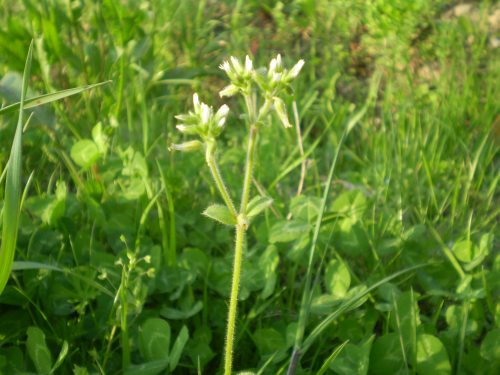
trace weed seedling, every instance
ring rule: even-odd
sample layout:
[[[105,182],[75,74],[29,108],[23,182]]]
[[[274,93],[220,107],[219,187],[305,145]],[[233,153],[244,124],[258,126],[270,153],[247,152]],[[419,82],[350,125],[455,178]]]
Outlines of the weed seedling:
[[[230,79],[230,84],[220,92],[220,97],[242,95],[246,106],[246,113],[242,117],[246,119],[249,125],[249,132],[241,198],[239,210],[235,206],[218,167],[216,156],[217,139],[223,130],[229,110],[228,106],[224,104],[216,112],[208,105],[200,101],[196,92],[193,96],[194,111],[175,117],[181,122],[176,129],[185,134],[199,137],[181,144],[173,144],[170,149],[182,151],[204,150],[206,162],[213,177],[216,186],[225,204],[210,205],[203,214],[223,224],[235,227],[235,239],[234,260],[228,316],[226,342],[224,357],[224,375],[230,375],[232,371],[232,359],[237,311],[237,304],[243,253],[246,242],[245,234],[253,218],[273,203],[268,197],[256,196],[251,199],[251,181],[254,164],[257,136],[260,128],[264,125],[269,114],[274,110],[285,128],[291,128],[283,96],[291,91],[291,82],[296,78],[304,64],[303,60],[298,61],[289,71],[282,66],[281,55],[270,61],[269,68],[254,69],[251,59],[247,56],[243,65],[237,58],[232,57],[220,66]]]

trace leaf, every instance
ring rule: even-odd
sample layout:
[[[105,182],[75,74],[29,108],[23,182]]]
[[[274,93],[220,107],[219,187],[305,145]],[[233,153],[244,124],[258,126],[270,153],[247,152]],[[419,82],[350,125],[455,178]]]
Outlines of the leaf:
[[[172,348],[170,356],[170,371],[173,371],[177,366],[181,356],[184,348],[189,338],[189,333],[187,327],[183,326]]]
[[[481,357],[489,361],[500,361],[500,329],[493,329],[487,333],[481,344],[480,351]]]
[[[169,355],[171,332],[168,322],[163,319],[157,318],[150,318],[139,328],[139,347],[142,355],[147,361],[164,360],[168,360]]]
[[[441,341],[435,336],[428,334],[420,334],[417,339],[417,372],[420,374],[444,375],[451,374],[451,367],[446,350]]]
[[[335,297],[340,298],[344,297],[348,290],[351,282],[351,277],[349,271],[344,262],[335,259],[330,261],[326,268],[325,273],[324,279],[325,285],[329,292]]]
[[[64,341],[57,359],[54,365],[51,370],[51,373],[54,373],[57,368],[59,368],[68,354],[69,346],[67,341]]]
[[[258,265],[260,269],[263,273],[265,280],[265,284],[264,288],[261,293],[261,297],[265,299],[270,297],[274,291],[277,279],[277,275],[276,270],[279,263],[279,257],[278,252],[276,247],[270,244],[266,249],[261,255],[259,260]]]
[[[106,81],[100,83],[82,86],[77,88],[73,88],[59,91],[54,93],[46,94],[24,100],[24,109],[28,109],[52,102],[74,95],[78,94],[91,89],[111,83],[113,81]],[[0,109],[0,115],[9,113],[16,110],[20,107],[21,102],[15,103]]]
[[[264,210],[272,205],[273,201],[273,199],[268,197],[256,196],[248,203],[247,208],[247,215],[249,219],[250,219],[256,216]]]
[[[203,301],[198,301],[188,310],[181,310],[168,307],[161,309],[160,315],[168,319],[175,320],[182,320],[187,319],[195,315],[202,310],[203,306]]]
[[[398,373],[404,366],[404,359],[399,339],[398,334],[394,333],[391,333],[378,337],[375,341],[372,348],[370,358],[370,371],[377,375],[394,374]]]
[[[343,343],[335,349],[323,364],[319,371],[315,374],[318,375],[322,375],[326,373],[331,364],[342,351],[346,345],[349,341],[346,341]]]
[[[365,375],[368,373],[369,363],[369,359],[372,343],[375,336],[370,336],[364,343],[357,345],[350,343],[346,344],[344,350],[340,353],[335,361],[331,363],[330,368],[339,374],[351,375]]]
[[[269,237],[269,242],[272,243],[287,242],[291,242],[300,238],[305,234],[309,232],[310,227],[308,224],[301,221],[291,220],[290,221],[284,220],[285,221],[280,221],[274,224],[270,230]]]
[[[4,202],[2,222],[2,242],[0,246],[0,294],[2,293],[10,275],[11,269],[15,254],[19,225],[19,221],[21,189],[22,152],[23,118],[25,100],[31,68],[33,45],[33,41],[29,48],[24,70],[19,115],[8,163],[6,176]]]
[[[280,350],[286,349],[286,344],[285,337],[279,332],[273,328],[262,328],[256,330],[253,335],[253,339],[261,356],[270,355]]]
[[[125,370],[124,375],[156,375],[160,373],[165,369],[166,369],[169,363],[169,359],[165,359],[161,360],[153,361],[137,365],[131,365]]]
[[[236,217],[234,217],[226,206],[219,204],[215,204],[208,206],[202,214],[210,218],[223,224],[231,226],[236,225]]]
[[[46,344],[45,335],[41,329],[37,327],[32,327],[27,328],[27,338],[26,345],[28,353],[36,368],[39,374],[49,374],[51,370],[52,366],[52,359],[51,354]]]
[[[91,166],[100,158],[101,154],[97,146],[93,141],[86,139],[76,142],[72,147],[70,153],[71,157],[77,165],[85,169],[89,168]]]

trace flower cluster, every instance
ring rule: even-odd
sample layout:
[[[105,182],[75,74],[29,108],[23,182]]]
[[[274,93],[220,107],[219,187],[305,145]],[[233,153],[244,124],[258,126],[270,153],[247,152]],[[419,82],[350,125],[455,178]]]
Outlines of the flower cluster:
[[[241,92],[245,95],[250,93],[252,84],[252,80],[254,73],[252,61],[247,54],[245,61],[244,68],[237,58],[231,56],[229,61],[226,61],[218,67],[226,73],[232,83],[219,92],[221,97],[227,96],[229,97]]]
[[[213,108],[204,103],[199,101],[198,95],[195,93],[193,96],[193,101],[194,111],[189,111],[188,113],[175,116],[182,123],[177,125],[176,128],[181,132],[188,135],[196,135],[200,137],[202,141],[198,140],[194,140],[179,144],[172,144],[171,148],[175,150],[184,151],[192,151],[200,149],[203,147],[203,143],[213,143],[216,137],[220,135],[224,127],[229,110],[229,107],[225,104],[221,106],[215,114],[214,113]]]

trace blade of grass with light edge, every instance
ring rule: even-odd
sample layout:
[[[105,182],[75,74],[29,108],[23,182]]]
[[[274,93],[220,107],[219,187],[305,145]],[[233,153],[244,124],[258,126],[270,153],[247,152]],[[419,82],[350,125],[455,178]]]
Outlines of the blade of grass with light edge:
[[[7,168],[5,187],[3,219],[2,236],[2,241],[0,249],[0,294],[2,293],[9,278],[14,257],[18,233],[21,191],[21,178],[22,144],[23,120],[25,98],[27,90],[31,67],[33,42],[31,42],[28,52],[23,75],[21,98],[19,105],[19,116]]]
[[[19,106],[24,109],[29,109],[65,98],[71,96],[75,95],[94,88],[108,84],[112,82],[111,80],[104,82],[63,90],[52,93],[42,95],[27,99],[22,99],[23,106],[21,106],[21,101],[7,106],[0,109],[0,115],[9,113],[16,110]],[[24,79],[23,81],[23,88],[24,86]]]
[[[380,73],[375,73],[372,79],[368,96],[363,107],[352,117],[346,125],[338,144],[331,165],[325,187],[318,216],[316,222],[311,245],[304,289],[302,297],[297,330],[296,334],[294,347],[287,373],[287,375],[291,375],[295,374],[297,364],[300,357],[305,328],[308,318],[311,301],[311,284],[313,264],[315,256],[316,245],[331,185],[335,169],[340,151],[347,136],[362,118],[375,98],[378,88],[380,80]]]

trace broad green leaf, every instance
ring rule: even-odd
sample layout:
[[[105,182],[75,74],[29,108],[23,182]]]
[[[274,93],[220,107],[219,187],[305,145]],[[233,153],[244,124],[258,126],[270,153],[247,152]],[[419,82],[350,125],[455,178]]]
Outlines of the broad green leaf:
[[[261,356],[265,356],[270,355],[280,350],[286,349],[286,344],[285,337],[279,332],[273,328],[260,328],[255,331],[253,335],[253,339]]]
[[[171,335],[170,326],[164,319],[156,318],[150,318],[143,323],[139,330],[139,347],[143,358],[149,361],[153,361],[157,360],[161,361],[169,358],[170,340]]]
[[[152,361],[137,365],[130,365],[124,372],[125,375],[155,375],[159,374],[167,368],[169,363],[168,359],[164,359],[162,360]]]
[[[279,257],[277,249],[274,245],[269,245],[266,249],[262,254],[259,259],[258,265],[264,276],[265,280],[265,284],[264,288],[261,293],[261,297],[265,299],[270,297],[274,291],[277,279],[277,272],[276,272],[279,262]]]
[[[496,361],[500,362],[500,329],[493,329],[487,333],[481,344],[480,351],[481,357],[487,360],[492,362]]]
[[[370,354],[372,343],[375,336],[371,336],[363,344],[357,345],[348,342],[345,347],[334,362],[331,363],[330,368],[339,374],[346,375],[365,375],[368,373]]]
[[[349,271],[346,265],[341,261],[334,259],[328,263],[325,271],[324,282],[327,289],[334,297],[339,298],[344,297],[350,287],[351,279]]]
[[[407,353],[409,357],[415,347],[416,333],[417,326],[420,325],[420,321],[418,305],[414,293],[411,291],[407,291],[397,296],[397,297],[393,303],[393,312],[390,316],[390,323],[394,331],[398,333]]]
[[[173,320],[182,320],[187,319],[195,315],[202,310],[203,306],[203,301],[198,301],[190,308],[186,310],[181,310],[168,307],[164,307],[160,312],[160,315],[168,319]]]
[[[268,197],[256,196],[248,203],[247,210],[247,215],[249,219],[250,219],[256,216],[264,210],[272,205],[273,201],[272,199]]]
[[[319,197],[303,195],[298,196],[293,198],[290,204],[290,211],[293,218],[302,220],[306,222],[311,223],[316,219],[320,211],[321,205],[321,198]]]
[[[430,374],[443,375],[451,374],[451,367],[446,349],[440,340],[435,336],[428,334],[420,334],[417,339],[417,373],[424,375]]]
[[[183,326],[173,346],[170,354],[170,358],[169,365],[170,371],[174,371],[177,366],[180,359],[185,346],[189,338],[189,333],[187,327]]]
[[[334,213],[340,214],[353,219],[357,219],[361,218],[363,214],[367,207],[366,197],[363,193],[358,190],[352,190],[340,194],[331,205],[330,210],[336,212]]]
[[[236,225],[236,218],[234,217],[226,206],[219,204],[213,204],[208,207],[202,214],[210,218],[223,224],[231,226]]]
[[[72,146],[70,153],[71,157],[77,165],[85,169],[89,168],[91,166],[100,158],[101,154],[96,144],[91,140],[84,139],[77,142]]]
[[[39,374],[49,374],[51,370],[52,366],[52,359],[51,354],[46,344],[45,335],[41,329],[37,327],[29,327],[27,330],[27,338],[26,345],[28,353]]]
[[[24,109],[28,109],[52,102],[74,95],[78,94],[91,89],[111,83],[113,81],[107,81],[100,83],[82,86],[77,88],[73,88],[39,96],[27,99],[24,100]],[[17,102],[0,109],[0,115],[9,113],[16,110],[21,106],[21,102]]]
[[[404,368],[404,357],[401,348],[399,337],[397,333],[391,333],[378,337],[375,341],[372,348],[370,358],[370,371],[376,375],[397,374],[400,370]]]
[[[292,221],[283,220],[285,221],[280,221],[274,224],[270,231],[269,236],[269,243],[277,243],[282,242],[284,243],[293,241],[298,239],[309,232],[310,228],[309,224],[301,221],[291,220]]]

